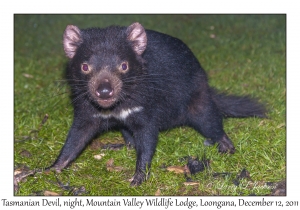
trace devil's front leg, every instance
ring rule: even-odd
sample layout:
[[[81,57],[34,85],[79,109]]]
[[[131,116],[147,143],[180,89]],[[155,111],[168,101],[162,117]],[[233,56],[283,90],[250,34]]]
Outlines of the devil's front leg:
[[[95,120],[91,118],[92,119],[86,119],[82,117],[75,117],[72,125],[70,129],[65,143],[62,149],[61,150],[59,155],[54,164],[50,166],[47,170],[53,170],[53,169],[58,172],[59,172],[64,168],[68,166],[73,160],[77,158],[86,146],[92,139],[100,130],[99,126],[99,122],[95,122]]]
[[[125,143],[127,147],[134,148],[135,146],[133,135],[131,132],[125,129],[121,129],[121,132],[123,136]]]
[[[154,127],[151,128],[148,124],[142,129],[137,130],[139,131],[134,132],[135,147],[137,156],[136,166],[136,170],[131,182],[131,186],[135,186],[139,185],[145,180],[148,178],[150,171],[151,164],[152,158],[155,152],[156,147],[158,138],[158,130]]]

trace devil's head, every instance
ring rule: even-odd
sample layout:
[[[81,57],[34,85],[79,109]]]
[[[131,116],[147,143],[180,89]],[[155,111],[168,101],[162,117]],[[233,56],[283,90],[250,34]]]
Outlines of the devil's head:
[[[146,48],[147,44],[147,38],[145,30],[139,23],[134,23],[127,28],[123,27],[112,26],[107,28],[93,28],[81,30],[76,26],[72,25],[68,25],[64,33],[63,40],[64,49],[66,56],[70,59],[69,68],[69,76],[73,94],[77,97],[87,97],[91,99],[101,108],[109,108],[126,97],[126,93],[129,89],[134,88],[137,76],[143,74],[143,62],[142,55]]]

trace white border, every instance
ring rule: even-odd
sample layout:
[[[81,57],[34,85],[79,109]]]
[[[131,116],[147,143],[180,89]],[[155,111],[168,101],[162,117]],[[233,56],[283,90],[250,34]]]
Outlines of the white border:
[[[299,180],[298,176],[300,172],[299,167],[299,138],[298,134],[299,104],[299,60],[300,56],[299,51],[299,11],[296,10],[298,4],[292,2],[254,0],[246,2],[236,1],[222,1],[218,0],[212,1],[155,1],[86,1],[36,1],[29,0],[25,1],[16,1],[9,3],[2,3],[0,23],[1,23],[1,71],[2,75],[0,85],[1,95],[0,122],[1,134],[0,159],[1,163],[0,192],[0,203],[3,198],[15,200],[23,200],[25,197],[13,197],[13,182],[12,178],[13,172],[13,105],[13,26],[13,14],[16,13],[239,13],[276,13],[287,14],[287,120],[287,179],[288,195],[285,197],[272,197],[266,199],[273,200],[279,200],[283,202],[286,200],[295,200],[299,201]],[[238,199],[232,197],[203,197],[207,200],[227,200]],[[249,198],[252,200],[257,200],[257,198]],[[32,207],[22,207],[28,209]]]

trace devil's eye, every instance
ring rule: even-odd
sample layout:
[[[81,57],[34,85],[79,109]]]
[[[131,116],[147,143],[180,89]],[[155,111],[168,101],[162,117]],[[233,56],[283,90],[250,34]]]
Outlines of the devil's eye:
[[[124,70],[124,71],[128,69],[128,65],[126,63],[122,63],[121,68],[122,66],[122,70]]]
[[[82,71],[87,72],[89,71],[89,67],[88,64],[84,63],[84,65],[83,63],[81,67]]]

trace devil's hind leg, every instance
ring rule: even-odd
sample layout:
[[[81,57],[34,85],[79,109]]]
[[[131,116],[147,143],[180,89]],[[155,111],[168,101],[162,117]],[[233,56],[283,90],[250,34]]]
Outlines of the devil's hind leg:
[[[233,144],[226,134],[223,129],[223,118],[217,107],[214,103],[209,96],[203,96],[201,97],[195,97],[191,102],[189,106],[188,113],[188,124],[203,135],[205,137],[211,140],[213,144],[217,143],[218,145],[219,152],[224,153],[234,153],[235,149]]]

